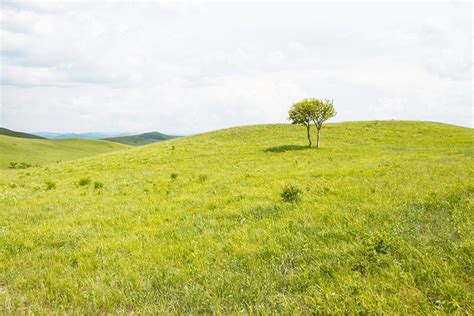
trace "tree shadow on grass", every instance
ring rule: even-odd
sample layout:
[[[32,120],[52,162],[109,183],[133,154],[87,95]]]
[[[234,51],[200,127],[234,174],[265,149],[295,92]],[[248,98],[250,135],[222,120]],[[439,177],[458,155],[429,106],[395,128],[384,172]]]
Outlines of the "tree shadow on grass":
[[[269,147],[264,149],[264,152],[269,152],[278,153],[290,151],[307,150],[311,149],[307,146],[295,145],[282,145],[284,146]]]

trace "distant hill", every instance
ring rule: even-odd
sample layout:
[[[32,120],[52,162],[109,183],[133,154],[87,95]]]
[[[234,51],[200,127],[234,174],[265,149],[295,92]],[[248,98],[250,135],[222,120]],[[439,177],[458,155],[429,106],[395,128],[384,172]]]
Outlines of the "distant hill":
[[[26,167],[39,165],[41,166],[62,161],[66,161],[83,158],[109,152],[125,149],[129,147],[125,145],[106,141],[98,140],[72,139],[57,140],[41,139],[30,139],[0,135],[0,169],[7,169],[9,168],[22,169]]]
[[[0,135],[8,136],[13,137],[23,138],[36,139],[44,139],[44,137],[39,136],[31,134],[21,132],[13,131],[5,128],[1,128],[0,126]]]
[[[64,133],[42,132],[36,132],[33,134],[38,135],[46,138],[53,139],[66,139],[70,138],[87,139],[102,139],[114,137],[127,136],[131,134],[129,133],[108,133],[100,132],[78,133]]]
[[[107,138],[103,139],[105,140],[120,143],[133,146],[140,146],[149,144],[157,142],[172,139],[180,136],[175,136],[163,134],[158,132],[151,132],[137,135]]]

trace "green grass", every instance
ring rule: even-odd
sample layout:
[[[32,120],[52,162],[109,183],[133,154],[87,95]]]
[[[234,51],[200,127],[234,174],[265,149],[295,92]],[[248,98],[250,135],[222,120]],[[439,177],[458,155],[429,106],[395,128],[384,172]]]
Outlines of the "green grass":
[[[33,166],[42,166],[65,161],[77,159],[128,148],[128,146],[111,142],[95,140],[71,139],[52,140],[44,139],[32,139],[4,136],[0,135],[0,169],[7,169],[12,162],[20,163],[24,162]]]
[[[13,131],[5,128],[1,128],[0,126],[0,135],[8,136],[13,137],[25,138],[34,139],[46,139],[43,137],[31,134]]]
[[[111,313],[282,313],[289,314],[328,313],[415,314],[474,313],[474,212],[473,208],[474,184],[474,134],[472,129],[436,123],[388,121],[330,123],[322,130],[322,149],[305,149],[305,128],[291,125],[248,126],[217,131],[43,168],[0,172],[0,313],[71,313],[88,314]],[[295,196],[299,198],[283,201],[282,196]],[[81,179],[90,179],[86,185],[77,185]]]
[[[141,146],[161,141],[173,139],[179,136],[173,136],[164,134],[157,132],[149,132],[151,133],[138,134],[140,135],[127,136],[108,138],[104,139],[106,140],[133,146]]]

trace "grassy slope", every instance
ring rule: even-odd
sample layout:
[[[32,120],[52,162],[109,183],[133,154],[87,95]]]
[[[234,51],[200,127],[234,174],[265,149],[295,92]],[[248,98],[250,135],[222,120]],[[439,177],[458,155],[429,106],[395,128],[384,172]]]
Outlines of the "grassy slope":
[[[25,310],[48,312],[62,310],[84,313],[99,312],[263,312],[276,311],[289,313],[328,312],[361,312],[411,314],[460,311],[473,314],[474,265],[473,162],[474,134],[472,129],[434,123],[392,121],[329,124],[323,130],[322,150],[306,150],[299,146],[305,145],[305,130],[299,126],[279,125],[240,127],[189,137],[41,169],[0,173],[0,306],[7,312]],[[281,188],[288,184],[298,185],[303,191],[300,204],[284,204],[280,198]],[[104,183],[104,188],[94,190],[93,185],[78,186],[76,182],[85,176]],[[57,189],[47,191],[44,184],[48,179],[57,183]],[[177,179],[170,179],[170,173],[178,173]]]
[[[31,134],[13,131],[5,128],[1,128],[0,126],[0,135],[8,136],[13,137],[25,138],[34,139],[46,139],[43,137]]]
[[[34,165],[44,165],[64,161],[82,158],[94,155],[123,149],[129,147],[124,145],[105,141],[74,139],[54,140],[32,139],[4,136],[0,135],[0,169],[5,169],[9,167],[10,162],[25,162]]]
[[[107,138],[105,140],[134,146],[141,146],[161,141],[177,138],[177,136],[173,136],[164,134],[157,132],[151,132],[149,133],[140,134],[138,135]]]

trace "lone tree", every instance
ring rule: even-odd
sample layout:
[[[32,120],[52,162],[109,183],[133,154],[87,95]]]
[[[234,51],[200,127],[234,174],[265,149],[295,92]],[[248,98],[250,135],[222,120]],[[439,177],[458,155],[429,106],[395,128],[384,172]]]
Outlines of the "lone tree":
[[[317,129],[317,148],[320,148],[320,134],[323,123],[336,115],[337,113],[334,108],[333,100],[327,100],[329,99],[323,100],[311,99],[311,102],[313,102],[315,111],[312,119]]]
[[[309,145],[310,149],[312,145],[310,130],[311,123],[314,123],[318,131],[317,138],[317,148],[320,148],[320,132],[324,122],[336,115],[332,100],[304,99],[304,100],[294,103],[289,111],[289,120],[294,124],[301,124],[305,126],[307,130],[307,134]]]
[[[307,99],[294,103],[289,111],[289,119],[292,124],[300,124],[305,126],[307,130],[307,136],[309,144],[308,147],[311,148],[312,144],[310,130],[311,125],[315,111],[314,104],[310,100]]]

